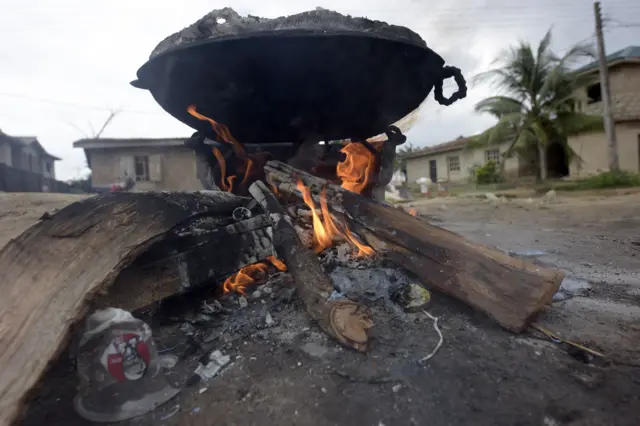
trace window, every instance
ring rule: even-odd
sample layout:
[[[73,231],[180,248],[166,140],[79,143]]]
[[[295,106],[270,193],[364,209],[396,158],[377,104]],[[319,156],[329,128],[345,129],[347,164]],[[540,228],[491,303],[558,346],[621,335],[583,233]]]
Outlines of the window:
[[[448,164],[448,168],[449,172],[456,172],[460,171],[460,160],[459,156],[452,156],[447,158]]]
[[[486,150],[485,153],[485,161],[487,162],[492,161],[496,163],[500,163],[500,153],[499,149],[496,149],[492,150]]]
[[[50,174],[52,171],[52,164],[48,162],[46,164],[45,162],[46,172]]]
[[[135,168],[135,181],[140,182],[149,181],[149,158],[146,156],[134,156]]]
[[[587,88],[587,95],[588,99],[587,104],[590,104],[602,101],[602,99],[601,88],[600,83],[595,83]]]

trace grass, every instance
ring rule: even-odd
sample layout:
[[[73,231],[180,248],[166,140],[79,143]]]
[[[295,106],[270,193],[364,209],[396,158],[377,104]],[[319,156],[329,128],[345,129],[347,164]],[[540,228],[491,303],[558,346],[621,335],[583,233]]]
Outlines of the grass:
[[[585,190],[604,189],[621,188],[640,187],[640,174],[623,171],[618,172],[606,172],[580,180],[564,182],[558,182],[537,187],[535,192],[542,193],[552,189],[562,191],[574,191]]]

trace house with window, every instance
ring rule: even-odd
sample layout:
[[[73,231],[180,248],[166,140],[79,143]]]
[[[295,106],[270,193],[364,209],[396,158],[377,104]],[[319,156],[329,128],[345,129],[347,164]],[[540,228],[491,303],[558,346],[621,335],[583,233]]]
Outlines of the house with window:
[[[194,151],[184,146],[185,138],[153,139],[116,139],[100,138],[98,139],[84,139],[74,142],[74,147],[84,149],[88,164],[92,171],[92,185],[96,191],[105,190],[115,184],[123,184],[130,180],[136,183],[132,191],[187,190],[202,190],[203,186],[197,176],[198,168]]]
[[[48,179],[55,179],[55,162],[61,159],[47,152],[35,136],[10,136],[0,132],[0,163],[14,168],[20,170],[30,172]]]
[[[455,140],[426,148],[406,154],[402,158],[406,160],[406,170],[408,182],[413,184],[419,179],[425,177],[436,183],[449,184],[464,184],[474,180],[474,168],[484,166],[489,160],[499,164],[503,162],[505,174],[514,178],[519,176],[521,168],[517,157],[506,158],[502,157],[509,147],[508,143],[499,145],[479,147],[469,147],[470,138],[461,136]]]
[[[640,172],[640,46],[631,46],[607,55],[607,61],[610,85],[612,111],[615,125],[620,169],[632,172]],[[593,132],[586,134],[569,138],[568,143],[575,153],[579,156],[580,160],[572,162],[569,167],[570,177],[575,178],[580,178],[607,171],[609,166],[608,141],[605,132]],[[602,114],[603,106],[601,88],[599,77],[599,63],[595,61],[577,70],[584,75],[593,77],[593,83],[574,94],[576,110],[591,114]]]

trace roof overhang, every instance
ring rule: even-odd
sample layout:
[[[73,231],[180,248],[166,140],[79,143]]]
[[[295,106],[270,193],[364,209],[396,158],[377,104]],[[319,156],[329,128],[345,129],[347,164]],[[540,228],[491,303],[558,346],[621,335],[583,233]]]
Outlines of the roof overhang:
[[[81,140],[73,143],[74,148],[82,148],[86,150],[91,149],[129,148],[137,148],[142,147],[146,148],[153,147],[183,147],[187,138],[183,138],[179,139],[160,139],[156,140],[140,139],[141,140],[132,139],[112,140],[114,139],[104,140],[97,139],[91,140]]]
[[[640,65],[640,58],[624,58],[620,59],[614,60],[608,63],[608,68],[613,68],[622,65],[631,64]],[[582,71],[578,70],[578,75],[584,75],[595,74],[599,73],[599,67],[596,66]]]

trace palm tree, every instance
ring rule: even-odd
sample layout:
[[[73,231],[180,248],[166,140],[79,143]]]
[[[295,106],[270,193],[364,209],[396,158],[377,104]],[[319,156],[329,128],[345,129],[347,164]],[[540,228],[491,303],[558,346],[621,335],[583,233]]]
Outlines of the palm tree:
[[[536,50],[529,42],[521,42],[505,51],[493,62],[499,66],[475,77],[476,82],[490,81],[498,94],[487,98],[475,104],[475,112],[488,113],[497,118],[498,123],[475,138],[474,144],[493,144],[510,141],[510,146],[505,155],[510,156],[518,147],[528,152],[537,152],[540,179],[547,179],[546,148],[551,142],[562,143],[568,158],[577,158],[576,153],[568,146],[567,137],[591,131],[603,129],[602,117],[588,115],[575,111],[573,98],[575,90],[592,82],[572,72],[571,68],[581,59],[594,56],[592,48],[583,44],[578,44],[569,49],[564,55],[558,56],[551,50],[551,28],[543,37]]]

